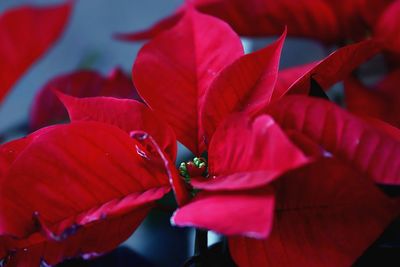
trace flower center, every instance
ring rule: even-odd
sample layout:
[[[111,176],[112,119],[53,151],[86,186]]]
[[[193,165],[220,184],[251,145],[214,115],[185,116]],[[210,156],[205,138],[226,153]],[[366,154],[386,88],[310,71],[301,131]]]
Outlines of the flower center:
[[[195,157],[192,161],[182,162],[179,167],[179,171],[180,175],[184,178],[187,183],[190,183],[190,178],[192,177],[196,177],[201,176],[206,177],[208,176],[207,169],[207,162],[205,158],[201,157]]]

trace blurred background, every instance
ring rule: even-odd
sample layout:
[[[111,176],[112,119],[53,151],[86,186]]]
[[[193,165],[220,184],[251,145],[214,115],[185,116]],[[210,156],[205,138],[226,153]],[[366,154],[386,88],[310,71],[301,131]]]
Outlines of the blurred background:
[[[148,0],[144,1],[136,0],[76,0],[75,8],[68,27],[62,37],[46,55],[31,67],[19,81],[0,107],[0,133],[16,125],[27,121],[29,110],[35,93],[50,79],[58,75],[84,68],[98,70],[105,75],[117,66],[121,67],[126,73],[130,73],[135,57],[143,43],[126,43],[112,39],[113,34],[141,30],[151,25],[160,19],[170,14],[181,4],[183,0]],[[158,266],[180,266],[183,262],[193,251],[193,232],[187,229],[180,229],[169,226],[170,212],[153,212],[127,242],[123,246],[124,255],[131,255],[130,259],[140,257],[143,261],[137,266],[147,266],[151,264]],[[309,40],[289,39],[285,45],[282,57],[281,67],[286,67],[319,59],[327,55],[330,51]],[[9,8],[25,4],[55,4],[63,1],[35,0],[0,0],[0,13]],[[271,39],[243,40],[246,50],[251,51],[261,47],[273,40]],[[111,266],[133,266],[133,261],[121,261],[122,265],[117,265],[115,258]],[[118,258],[118,251],[112,255]],[[103,266],[110,266],[103,262]],[[83,263],[77,263],[79,267]]]

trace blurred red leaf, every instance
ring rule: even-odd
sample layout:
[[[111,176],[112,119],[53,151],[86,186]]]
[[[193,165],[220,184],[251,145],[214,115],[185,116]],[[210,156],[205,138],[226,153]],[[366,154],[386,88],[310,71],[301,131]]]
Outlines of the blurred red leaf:
[[[345,102],[348,110],[359,115],[374,117],[387,122],[396,127],[400,127],[400,108],[398,104],[400,101],[400,92],[397,87],[400,83],[400,70],[396,70],[388,74],[385,78],[375,85],[370,88],[364,85],[355,78],[349,78],[344,82],[345,94]]]
[[[72,96],[81,97],[108,96],[141,100],[134,87],[130,78],[117,68],[106,77],[94,71],[83,70],[74,72],[56,77],[49,81],[37,94],[31,109],[30,116],[30,129],[35,130],[48,125],[61,122],[68,120],[68,113],[62,104],[54,93],[55,90],[59,91]]]
[[[56,6],[42,7],[24,6],[7,11],[0,16],[0,78],[1,82],[0,89],[0,103],[15,83],[38,58],[42,56],[61,35],[66,25],[72,9],[72,1],[69,1],[64,4]]]
[[[398,29],[400,28],[400,16],[399,18],[400,10],[400,1],[395,1],[387,7],[380,17],[374,29],[374,37],[380,41],[381,41],[383,46],[388,50],[397,54],[400,54],[400,33]]]
[[[248,36],[264,36],[279,35],[287,25],[289,35],[294,36],[309,37],[316,38],[324,42],[330,43],[336,41],[341,33],[339,30],[337,19],[332,9],[326,1],[320,0],[309,1],[305,0],[297,1],[286,0],[274,1],[267,1],[253,0],[249,1],[231,0],[192,0],[187,2],[182,6],[173,15],[162,20],[146,30],[135,33],[118,35],[117,38],[130,41],[135,41],[154,37],[161,32],[166,30],[176,24],[182,16],[188,6],[193,6],[200,12],[214,16],[227,22],[239,35]]]

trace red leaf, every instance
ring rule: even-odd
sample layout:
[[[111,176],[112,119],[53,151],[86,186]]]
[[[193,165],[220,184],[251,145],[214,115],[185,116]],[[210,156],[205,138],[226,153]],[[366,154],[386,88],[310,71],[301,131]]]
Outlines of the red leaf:
[[[149,133],[156,141],[161,148],[168,156],[170,160],[175,161],[177,148],[175,135],[171,128],[164,122],[156,117],[150,109],[143,104],[134,100],[124,99],[119,99],[108,97],[100,97],[78,98],[73,97],[59,93],[58,95],[68,111],[71,121],[96,121],[111,124],[116,126],[128,133],[139,130]]]
[[[400,184],[400,143],[382,131],[375,128],[364,121],[352,115],[330,102],[309,97],[299,96],[290,96],[270,105],[267,109],[267,113],[271,115],[283,129],[299,131],[322,146],[326,150],[341,159],[347,161],[362,172],[369,175],[375,182],[385,184]]]
[[[167,169],[171,171],[170,176],[170,182],[175,194],[178,204],[182,205],[187,202],[189,197],[184,180],[180,177],[174,164],[176,159],[177,145],[176,138],[174,133],[168,124],[157,118],[150,109],[143,104],[133,100],[104,97],[76,98],[59,93],[58,95],[66,107],[70,115],[71,121],[98,121],[114,125],[129,133],[143,131],[151,135],[151,139],[155,139],[154,143],[143,144],[147,147],[152,146],[160,147],[161,153],[166,154]]]
[[[278,76],[274,90],[271,98],[271,102],[272,101],[276,100],[284,96],[292,84],[293,85],[297,80],[301,78],[314,68],[314,67],[320,63],[321,62],[312,62],[306,64],[300,65],[293,67],[287,68],[280,71],[279,70]]]
[[[38,235],[32,236],[31,240],[20,242],[16,242],[20,248],[12,253],[5,267],[19,267],[23,266],[32,267],[37,267],[40,263],[50,265],[54,265],[65,259],[77,257],[81,257],[85,259],[89,259],[100,256],[102,254],[116,248],[120,244],[132,235],[132,232],[136,229],[147,214],[152,205],[145,205],[134,210],[123,216],[118,217],[105,220],[98,223],[93,223],[82,226],[77,232],[69,237],[68,240],[62,242],[53,240],[49,240],[38,242],[43,238]]]
[[[284,133],[271,117],[263,115],[258,117],[253,122],[244,116],[233,116],[225,122],[218,128],[211,141],[208,153],[209,159],[209,172],[210,176],[215,176],[226,175],[243,172],[262,171],[269,171],[282,173],[290,169],[295,168],[307,162],[307,160],[300,150],[290,142]]]
[[[154,139],[146,133],[141,131],[132,131],[130,134],[132,138],[134,138],[140,142],[141,142],[144,147],[150,147],[150,150],[156,152],[161,158],[168,175],[170,184],[173,190],[178,206],[181,206],[187,203],[190,199],[189,192],[187,189],[187,185],[178,172],[177,168],[175,166],[175,162],[166,157]]]
[[[395,53],[400,54],[400,34],[399,30],[400,24],[400,19],[399,15],[400,11],[400,1],[395,1],[390,5],[388,6],[380,17],[374,29],[374,37],[382,42],[383,46],[390,51]]]
[[[143,40],[150,39],[154,37],[162,32],[171,28],[177,24],[184,14],[185,6],[184,6],[180,8],[174,14],[161,20],[154,25],[150,28],[146,30],[141,31],[132,33],[118,33],[114,35],[114,39],[115,38],[122,41],[138,41]]]
[[[212,191],[236,191],[253,189],[261,187],[266,185],[281,175],[283,171],[271,170],[260,170],[258,171],[252,171],[246,172],[246,171],[225,175],[220,175],[217,177],[211,177],[207,178],[203,177],[194,177],[190,179],[190,183],[194,188],[203,190]]]
[[[325,159],[288,174],[275,182],[276,208],[272,231],[269,237],[264,240],[259,240],[242,237],[229,237],[229,247],[232,255],[237,264],[244,267],[259,266],[349,266],[376,240],[386,227],[399,213],[398,202],[389,199],[359,173],[337,161]],[[269,209],[269,205],[264,208]],[[269,219],[266,224],[270,224]]]
[[[63,31],[66,24],[72,8],[72,2],[69,1],[64,4],[50,7],[42,7],[24,6],[7,11],[0,16],[0,78],[1,82],[0,91],[0,103],[7,93],[15,83],[32,64],[47,51],[50,47],[59,37]]]
[[[199,121],[199,113],[204,101],[204,96],[210,84],[222,69],[243,54],[243,51],[239,37],[224,23],[212,17],[201,14],[189,8],[181,21],[172,29],[158,36],[147,44],[140,50],[133,68],[133,80],[140,94],[148,105],[175,130],[178,140],[196,154],[201,153]]]
[[[0,179],[4,178],[7,171],[14,161],[25,148],[38,136],[52,130],[52,127],[46,127],[48,128],[43,128],[31,134],[26,137],[11,141],[0,146]]]
[[[286,130],[286,134],[293,143],[307,156],[311,158],[318,158],[324,155],[325,150],[318,144],[308,137],[300,132],[293,130],[295,131]]]
[[[359,81],[354,78],[349,78],[344,82],[345,94],[345,100],[347,108],[351,111],[359,115],[375,117],[387,122],[397,127],[400,127],[400,108],[398,104],[400,101],[400,93],[398,89],[398,86],[400,82],[400,70],[397,70],[390,73],[379,83],[371,88],[368,88]]]
[[[363,18],[371,28],[376,25],[379,19],[388,6],[396,0],[362,0],[358,2],[360,2],[361,12]]]
[[[393,126],[378,119],[377,119],[370,117],[363,117],[363,120],[367,122],[371,125],[377,129],[378,129],[385,133],[395,140],[399,141],[400,143],[400,129],[397,128]]]
[[[198,10],[203,13],[211,15],[226,21],[238,34],[246,36],[264,36],[279,35],[287,25],[289,35],[296,36],[316,38],[324,42],[332,43],[338,40],[341,33],[338,27],[338,22],[336,17],[330,6],[322,0],[316,0],[312,1],[303,0],[294,2],[290,0],[270,1],[266,1],[252,0],[248,1],[234,0],[196,0],[187,2],[185,5],[192,5]],[[134,41],[153,37],[172,26],[178,21],[186,6],[182,6],[171,16],[158,22],[149,29],[136,33],[123,35],[123,39]]]
[[[288,139],[285,135],[269,116],[262,115],[253,121],[249,120],[247,116],[236,114],[227,119],[216,131],[211,142],[208,155],[209,165],[209,177],[196,177],[190,180],[193,186],[204,190],[189,203],[177,210],[172,219],[173,223],[180,226],[195,226],[210,229],[228,235],[242,234],[253,237],[265,237],[270,233],[271,225],[264,222],[272,220],[271,213],[274,204],[273,191],[267,185],[288,170],[296,168],[308,161],[303,155]]]
[[[331,9],[335,14],[337,22],[340,33],[341,40],[339,39],[336,41],[343,43],[347,41],[347,40],[358,41],[365,39],[367,39],[367,28],[363,19],[362,10],[366,11],[368,10],[365,6],[371,3],[363,3],[364,0],[324,0],[329,5]],[[367,1],[372,2],[371,0]]]
[[[376,42],[369,40],[361,42],[343,47],[337,50],[321,61],[310,70],[305,73],[290,86],[287,91],[291,93],[302,94],[308,94],[310,86],[310,79],[313,78],[324,90],[328,90],[334,84],[344,79],[357,67],[380,51],[380,49]],[[283,92],[279,94],[283,96]]]
[[[252,237],[264,237],[268,235],[272,225],[274,202],[274,197],[271,188],[265,188],[251,191],[241,192],[220,192],[216,193],[202,192],[197,195],[190,203],[180,208],[176,211],[171,219],[171,224],[179,226],[191,226],[209,229],[227,235],[233,235],[240,234]]]
[[[209,141],[218,125],[229,115],[234,112],[252,112],[257,111],[268,104],[272,95],[278,74],[280,55],[286,34],[286,30],[279,40],[259,51],[241,57],[225,68],[215,79],[212,83],[204,98],[204,104],[201,113],[201,120],[205,133],[205,139]]]
[[[39,92],[36,97],[30,113],[30,128],[33,130],[55,123],[65,121],[68,119],[68,115],[62,104],[54,93],[54,89],[73,96],[80,97],[105,96],[112,96],[112,97],[140,99],[129,77],[124,74],[120,69],[114,69],[107,78],[94,71],[86,71],[88,70],[74,72],[56,77],[48,82]]]
[[[7,251],[16,251],[15,256],[19,262],[19,255],[24,254],[24,248],[35,250],[35,246],[43,246],[40,254],[47,263],[54,264],[66,257],[71,257],[83,253],[102,253],[113,248],[129,236],[138,225],[154,201],[162,197],[170,188],[163,163],[158,156],[148,151],[138,142],[130,138],[128,134],[113,126],[96,122],[76,122],[69,125],[54,126],[39,134],[34,134],[30,142],[14,159],[5,174],[0,179],[0,241]]]

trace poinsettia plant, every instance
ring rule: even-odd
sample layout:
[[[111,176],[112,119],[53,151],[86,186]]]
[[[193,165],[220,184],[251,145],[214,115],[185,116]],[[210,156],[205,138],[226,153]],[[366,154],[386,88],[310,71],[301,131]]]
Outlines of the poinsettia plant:
[[[364,40],[364,23],[352,24],[362,19],[372,24],[379,20],[372,9],[376,8],[392,18],[392,5],[368,1],[353,1],[344,7],[333,1],[304,1],[304,5],[290,1],[189,1],[174,15],[148,31],[124,37],[130,39],[152,38],[139,51],[132,68],[133,85],[123,72],[118,69],[106,78],[96,72],[80,70],[54,78],[40,90],[33,104],[29,124],[33,132],[22,138],[0,145],[0,257],[4,266],[28,266],[53,265],[73,257],[94,258],[115,248],[133,233],[151,210],[162,206],[162,200],[172,191],[176,204],[170,218],[173,227],[191,227],[196,229],[195,254],[185,265],[218,266],[214,258],[207,258],[207,231],[217,232],[224,237],[225,243],[232,265],[248,267],[263,266],[351,266],[375,242],[400,213],[399,197],[388,195],[382,188],[400,186],[400,133],[397,128],[379,120],[351,113],[330,100],[325,91],[339,81],[351,82],[358,67],[376,54],[389,51],[378,38]],[[351,39],[357,42],[341,47],[320,61],[281,70],[278,65],[287,34],[317,38],[326,44]],[[239,34],[256,36],[281,34],[274,42],[257,51],[245,54]],[[191,152],[189,158],[178,163],[178,142]],[[363,94],[352,91],[356,98],[366,99]],[[381,87],[390,88],[395,83],[394,79]],[[379,107],[381,98],[369,99]],[[287,18],[287,11],[295,12],[296,16]],[[325,26],[335,29],[328,35]],[[310,16],[318,22],[318,31]]]

